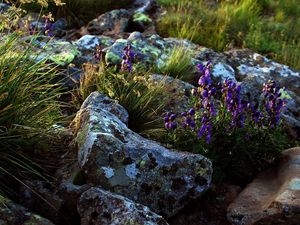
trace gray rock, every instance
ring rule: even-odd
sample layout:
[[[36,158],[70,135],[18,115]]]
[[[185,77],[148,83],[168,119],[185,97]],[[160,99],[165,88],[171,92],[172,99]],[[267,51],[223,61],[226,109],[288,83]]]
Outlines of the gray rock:
[[[0,2],[0,13],[2,13],[8,11],[10,7],[10,5]]]
[[[19,225],[17,224],[24,225],[54,225],[52,222],[47,219],[43,218],[40,216],[32,213],[27,209],[22,206],[15,203],[10,200],[6,199],[1,199],[0,208],[0,224],[3,225]]]
[[[140,225],[167,225],[168,223],[160,216],[150,211],[148,207],[135,203],[127,198],[106,191],[99,188],[92,188],[82,194],[79,200],[77,208],[81,218],[81,224],[84,225],[94,224],[109,225],[129,224]]]
[[[100,34],[116,34],[124,32],[126,30],[130,16],[130,12],[124,9],[117,9],[119,10],[114,10],[101,15],[97,18],[88,23],[87,28],[90,33],[93,34],[99,35]]]
[[[250,225],[254,224],[275,225],[283,224],[290,225],[298,225],[300,220],[300,147],[284,151],[282,158],[277,168],[271,169],[258,175],[256,179],[247,186],[239,195],[228,208],[227,217],[232,224],[241,225]]]
[[[189,201],[202,195],[211,184],[212,166],[210,161],[203,156],[189,153],[172,151],[165,148],[155,142],[148,140],[133,132],[118,118],[119,114],[115,115],[103,107],[97,107],[98,103],[94,100],[99,93],[93,93],[87,99],[73,121],[73,128],[75,136],[74,140],[79,149],[78,156],[78,161],[80,166],[85,173],[86,182],[93,185],[99,185],[105,189],[118,193],[147,206],[156,213],[161,213],[167,216],[172,216],[186,205]]]

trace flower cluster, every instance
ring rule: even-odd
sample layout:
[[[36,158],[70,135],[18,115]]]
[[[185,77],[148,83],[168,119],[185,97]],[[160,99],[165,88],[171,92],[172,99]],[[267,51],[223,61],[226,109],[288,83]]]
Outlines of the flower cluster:
[[[265,109],[269,117],[269,118],[268,122],[270,127],[274,127],[280,123],[280,113],[282,109],[285,105],[285,100],[281,98],[281,88],[277,85],[275,81],[271,80],[269,80],[269,81],[265,83],[263,88],[264,100]]]
[[[52,13],[48,13],[48,14],[43,16],[44,20],[45,18],[44,30],[44,34],[50,37],[53,37],[54,36],[52,32],[53,30],[53,24],[54,18],[52,17]]]
[[[178,128],[189,129],[194,131],[199,139],[204,138],[208,144],[211,143],[212,137],[212,132],[215,125],[220,128],[225,129],[223,132],[232,132],[236,129],[245,127],[245,124],[250,125],[256,128],[267,126],[273,128],[280,123],[280,112],[285,104],[284,99],[281,99],[281,88],[277,86],[274,81],[269,81],[265,84],[263,89],[264,97],[263,106],[258,103],[252,103],[242,100],[241,95],[241,86],[230,80],[225,80],[222,84],[218,84],[218,88],[214,87],[211,77],[211,62],[209,61],[204,65],[199,63],[197,67],[199,74],[198,87],[192,90],[193,102],[193,107],[188,110],[188,111],[181,113],[181,119],[177,118],[177,115],[168,112],[164,118],[165,128],[169,130],[174,130]],[[216,96],[221,96],[220,101],[216,100]],[[220,104],[216,107],[216,103]],[[218,108],[218,112],[214,109]],[[181,126],[177,126],[178,122]],[[220,126],[216,125],[220,122]]]
[[[94,59],[98,61],[100,61],[102,58],[103,53],[103,49],[101,45],[97,45],[96,48],[94,55]]]
[[[231,80],[226,80],[223,82],[221,91],[222,93],[222,99],[226,109],[231,115],[232,120],[231,118],[230,126],[231,128],[238,127],[243,127],[244,125],[245,117],[244,110],[247,106],[246,103],[242,102],[240,95],[241,90],[241,86],[236,84],[236,83]]]
[[[122,58],[121,69],[122,71],[126,71],[131,72],[132,70],[132,63],[134,59],[135,54],[134,53],[131,49],[132,49],[132,48],[131,44],[129,44],[124,48],[123,52],[123,56]]]
[[[176,120],[175,120],[177,116],[176,114],[173,114],[169,112],[167,113],[166,114],[164,118],[165,128],[168,129],[175,130],[177,128],[177,124]]]

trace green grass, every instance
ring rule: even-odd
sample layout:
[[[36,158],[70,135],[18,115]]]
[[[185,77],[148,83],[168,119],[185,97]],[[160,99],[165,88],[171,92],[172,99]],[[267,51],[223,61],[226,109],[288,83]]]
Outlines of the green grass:
[[[217,4],[207,4],[207,1],[199,0],[157,0],[161,5],[167,9],[167,13],[157,24],[159,34],[163,36],[169,36],[185,38],[204,46],[213,48],[219,51],[223,51],[231,47],[244,47],[252,49],[282,63],[286,64],[296,69],[300,69],[300,50],[299,46],[300,34],[300,5],[298,0],[241,0],[221,1]]]
[[[156,70],[156,72],[163,74],[172,76],[183,80],[188,81],[192,79],[191,77],[193,73],[194,69],[194,67],[192,63],[192,54],[190,50],[183,46],[175,46],[171,51],[168,56],[168,57]]]
[[[94,91],[98,91],[114,99],[118,100],[119,104],[123,106],[129,113],[129,128],[135,131],[146,135],[149,132],[153,129],[161,127],[161,119],[159,116],[162,106],[163,93],[162,85],[158,85],[154,87],[147,86],[143,79],[148,76],[145,74],[134,74],[117,72],[115,68],[104,68],[104,66],[100,66],[100,68],[87,68],[85,74],[82,78],[80,84],[80,90],[81,102],[88,97],[89,94]]]
[[[36,144],[44,140],[48,133],[48,129],[55,123],[61,119],[60,109],[60,105],[56,99],[62,92],[58,85],[50,83],[56,74],[56,69],[52,65],[46,64],[46,60],[38,61],[34,58],[31,49],[19,39],[19,34],[13,33],[3,37],[0,42],[0,139],[0,176],[3,176],[21,181],[23,176],[28,177],[28,174],[40,175],[39,168],[32,160]],[[0,183],[0,189],[4,187]]]

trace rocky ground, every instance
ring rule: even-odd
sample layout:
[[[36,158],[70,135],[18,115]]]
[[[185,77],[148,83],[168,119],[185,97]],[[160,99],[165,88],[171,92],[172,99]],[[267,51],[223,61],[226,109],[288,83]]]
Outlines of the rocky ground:
[[[93,92],[83,103],[70,127],[61,130],[70,141],[69,150],[59,157],[59,169],[54,173],[56,183],[52,186],[40,181],[28,180],[21,189],[19,202],[15,203],[7,199],[4,205],[0,207],[0,224],[80,224],[123,225],[127,224],[218,225],[235,224],[239,225],[262,224],[279,224],[300,225],[300,148],[290,149],[284,152],[278,166],[262,173],[251,183],[245,187],[241,187],[228,184],[212,184],[212,162],[201,155],[167,149],[158,143],[143,137],[128,128],[128,112],[116,101],[98,92]],[[283,115],[286,132],[298,140],[300,132],[300,73],[284,65],[272,61],[261,55],[246,49],[235,49],[220,53],[184,40],[172,38],[162,38],[155,33],[155,21],[161,13],[154,0],[137,0],[130,7],[111,11],[101,15],[90,22],[79,30],[66,30],[66,20],[60,19],[54,23],[55,38],[41,36],[32,42],[39,58],[47,57],[65,71],[61,75],[64,79],[63,85],[70,89],[76,88],[83,73],[82,66],[88,62],[94,62],[95,46],[102,45],[107,66],[121,64],[124,47],[130,42],[134,52],[138,53],[138,61],[146,67],[153,65],[160,66],[166,59],[174,46],[181,44],[193,52],[193,63],[211,60],[213,64],[212,75],[216,81],[222,81],[228,78],[240,83],[244,91],[243,95],[249,98],[258,98],[262,83],[274,78],[281,85],[286,87],[284,94],[288,98],[287,109]],[[174,111],[184,105],[185,94],[193,85],[168,76],[164,81],[171,96],[166,105]],[[37,14],[31,13],[25,19],[35,23],[37,27],[44,27],[43,22],[37,20]],[[155,84],[164,79],[163,75],[154,74],[145,82]],[[2,3],[0,9],[5,11],[9,6]],[[31,35],[23,38],[25,42],[32,41]]]

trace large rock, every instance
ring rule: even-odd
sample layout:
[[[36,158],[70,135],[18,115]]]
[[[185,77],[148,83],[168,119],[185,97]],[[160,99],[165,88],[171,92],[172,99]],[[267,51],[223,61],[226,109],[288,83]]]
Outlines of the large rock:
[[[88,31],[92,34],[98,35],[101,34],[115,34],[122,33],[126,30],[130,16],[131,16],[128,10],[122,9],[118,9],[120,10],[114,10],[101,15],[97,18],[91,21],[87,26]]]
[[[260,224],[269,225],[283,224],[288,225],[299,225],[300,219],[300,147],[284,151],[280,164],[277,168],[261,173],[253,182],[248,185],[245,189],[229,207],[227,217],[233,224],[240,225]]]
[[[6,199],[0,199],[0,224],[3,225],[54,225],[52,222],[47,219],[43,218],[40,216],[32,213],[28,210],[22,206],[15,203],[10,200]]]
[[[78,161],[80,166],[85,173],[86,182],[93,185],[99,185],[105,189],[121,194],[137,202],[147,206],[157,213],[161,213],[167,216],[173,215],[185,206],[189,201],[202,195],[211,184],[212,166],[210,161],[203,156],[189,153],[172,151],[165,148],[157,143],[144,138],[130,130],[120,119],[120,113],[109,112],[105,107],[98,107],[99,103],[96,101],[99,94],[95,92],[90,95],[87,99],[83,106],[77,114],[73,123],[73,127],[75,136],[75,142],[78,146],[79,150],[78,155]]]
[[[82,194],[78,202],[77,208],[81,218],[81,225],[97,224],[106,225],[132,224],[137,225],[167,225],[168,223],[160,216],[150,211],[148,207],[135,203],[127,198],[123,197],[124,196],[114,194],[99,188],[91,188]]]

